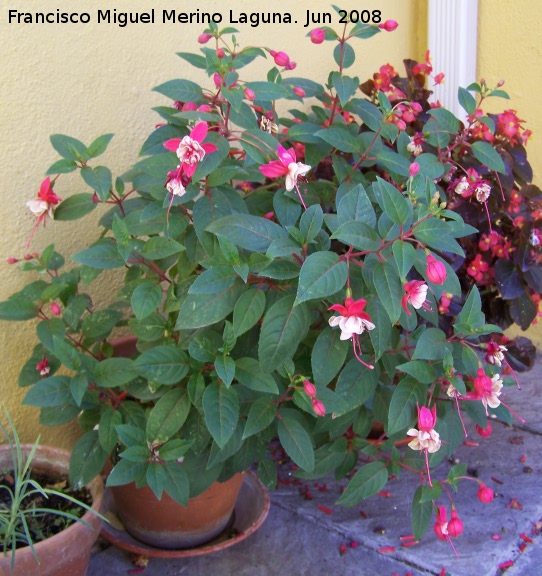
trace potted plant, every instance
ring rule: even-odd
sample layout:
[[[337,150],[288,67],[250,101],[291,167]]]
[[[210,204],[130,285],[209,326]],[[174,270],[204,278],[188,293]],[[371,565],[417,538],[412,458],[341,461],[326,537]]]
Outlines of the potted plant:
[[[24,402],[41,408],[41,422],[54,426],[78,417],[84,433],[72,450],[71,479],[83,482],[101,471],[109,458],[114,465],[106,484],[148,486],[158,499],[165,493],[183,505],[217,480],[224,481],[255,464],[264,483],[273,487],[277,476],[266,446],[276,435],[304,477],[352,477],[339,502],[349,506],[381,490],[390,476],[413,469],[422,483],[414,495],[414,533],[418,537],[426,530],[444,484],[456,485],[466,472],[460,464],[444,479],[430,473],[462,440],[463,412],[485,431],[492,416],[510,422],[503,387],[514,383],[511,369],[529,365],[530,349],[504,340],[501,327],[513,320],[525,328],[536,316],[540,254],[538,242],[540,190],[531,184],[520,120],[512,136],[480,108],[486,98],[506,95],[500,88],[476,83],[459,92],[460,101],[471,119],[465,125],[446,109],[429,105],[426,84],[431,64],[408,62],[406,79],[388,70],[364,85],[351,71],[357,41],[397,27],[393,21],[313,29],[309,39],[316,51],[324,41],[333,47],[336,66],[324,84],[294,74],[295,64],[283,51],[238,45],[235,30],[211,26],[199,36],[200,52],[179,54],[183,61],[206,72],[210,80],[205,87],[186,79],[169,80],[155,89],[168,100],[156,110],[163,120],[144,141],[140,157],[127,174],[117,178],[97,160],[112,136],[101,136],[89,145],[58,133],[50,138],[61,158],[51,166],[36,198],[28,203],[39,225],[54,216],[55,221],[76,220],[95,210],[103,210],[97,241],[66,259],[53,246],[9,261],[42,276],[0,305],[1,319],[35,321],[39,342],[21,373],[20,384],[30,387]],[[469,274],[483,241],[490,245],[497,231],[499,244],[512,243],[492,277]],[[125,279],[114,300],[98,310],[91,301],[92,281],[114,269],[122,269]],[[134,357],[115,357],[112,340],[125,329],[138,339]],[[62,174],[78,171],[90,191],[69,196],[62,186]],[[243,67],[272,60],[265,76],[249,83],[240,79]],[[384,426],[377,443],[365,439],[376,420]],[[510,203],[520,206],[521,229],[517,221]],[[409,448],[403,453],[395,446],[409,438]],[[497,294],[501,301],[496,312],[490,303]],[[71,374],[56,372],[62,364]]]
[[[0,558],[0,571],[7,576],[41,576],[56,575],[85,576],[92,546],[98,537],[103,517],[99,513],[103,498],[103,481],[98,476],[87,486],[77,492],[67,484],[70,452],[52,447],[39,445],[39,439],[32,445],[21,444],[9,412],[4,408],[9,427],[0,424],[6,444],[0,445],[0,469],[2,473],[0,484],[0,532],[2,543],[2,554]],[[79,498],[89,497],[89,505]]]

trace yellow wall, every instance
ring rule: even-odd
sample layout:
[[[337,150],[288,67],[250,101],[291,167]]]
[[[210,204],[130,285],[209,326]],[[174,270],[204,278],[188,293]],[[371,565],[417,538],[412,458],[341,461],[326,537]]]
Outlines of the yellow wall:
[[[96,23],[97,8],[115,8],[119,11],[148,11],[152,8],[185,11],[196,9],[222,13],[226,24],[230,7],[235,14],[257,10],[290,12],[299,23],[254,28],[240,24],[238,39],[243,45],[258,44],[287,52],[299,66],[293,73],[325,81],[325,71],[331,69],[331,62],[320,57],[326,50],[322,47],[312,47],[303,30],[307,6],[314,12],[329,12],[331,1],[318,0],[308,3],[280,0],[256,2],[249,0],[203,0],[196,3],[176,0],[119,0],[112,2],[81,0],[59,0],[53,4],[31,0],[13,0],[8,7],[22,12],[51,10],[89,12],[94,22],[86,25],[66,24],[8,24],[8,8],[0,7],[2,88],[0,92],[0,189],[3,208],[0,212],[0,265],[1,269],[0,300],[4,300],[23,283],[27,275],[4,263],[9,256],[21,257],[32,225],[24,203],[36,195],[44,172],[58,157],[47,141],[50,133],[68,134],[88,143],[101,134],[113,131],[116,135],[101,162],[120,175],[133,162],[143,140],[158,120],[150,107],[166,104],[166,99],[150,91],[154,86],[176,77],[199,79],[174,53],[180,51],[197,51],[196,38],[205,26],[172,24],[134,24],[121,28],[113,24]],[[359,62],[354,73],[365,81],[380,65],[389,62],[400,69],[403,57],[421,57],[425,43],[425,32],[420,23],[425,21],[424,3],[413,0],[373,0],[363,2],[349,0],[338,3],[345,9],[381,10],[385,19],[396,19],[401,25],[393,34],[384,33],[368,41],[360,42]],[[24,392],[16,387],[17,374],[36,341],[32,322],[14,324],[2,322],[0,326],[1,396],[12,412],[24,440],[33,440],[38,429],[42,432],[42,440],[66,446],[73,441],[78,426],[41,430],[37,424],[38,410],[19,406]],[[71,253],[85,245],[86,233],[95,238],[96,227],[57,222],[38,232],[31,249],[39,251],[53,241],[61,252]],[[82,191],[78,180],[64,176],[55,191],[62,197]],[[107,286],[96,298],[107,298]]]

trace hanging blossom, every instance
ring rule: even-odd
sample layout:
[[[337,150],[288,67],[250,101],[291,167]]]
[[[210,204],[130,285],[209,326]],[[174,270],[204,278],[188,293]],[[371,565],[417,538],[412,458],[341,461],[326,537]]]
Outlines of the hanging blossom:
[[[488,407],[493,408],[497,408],[501,403],[499,398],[503,385],[500,375],[496,374],[492,377],[487,376],[483,368],[479,368],[473,382],[474,390],[470,397],[481,401],[486,411],[486,415],[488,415]]]
[[[311,168],[311,166],[296,161],[296,154],[294,148],[287,150],[279,143],[278,150],[279,160],[274,160],[264,165],[259,167],[260,172],[265,176],[271,178],[286,176],[285,188],[288,192],[295,188],[302,204],[305,209],[307,209],[299,189],[298,180],[303,178]]]
[[[426,466],[428,477],[429,486],[432,487],[428,458],[428,454],[437,452],[441,446],[441,442],[439,434],[434,428],[437,420],[436,413],[436,405],[430,411],[428,407],[423,406],[418,408],[418,428],[412,428],[407,431],[407,435],[414,438],[408,445],[411,449],[424,452],[426,461]]]
[[[26,204],[30,211],[36,216],[36,220],[26,245],[27,249],[30,244],[37,228],[43,222],[45,227],[47,217],[53,218],[54,211],[61,200],[54,192],[51,183],[50,177],[43,180],[36,198],[29,201]]]
[[[405,293],[402,299],[402,307],[409,316],[411,313],[407,305],[410,304],[416,309],[423,308],[431,312],[431,308],[426,301],[427,296],[428,286],[425,282],[417,280],[412,280],[404,284]]]
[[[176,153],[180,161],[179,167],[187,178],[191,178],[195,172],[200,161],[202,161],[206,154],[216,151],[217,147],[211,143],[203,143],[208,131],[208,126],[206,122],[199,122],[191,131],[189,135],[185,136],[182,139],[176,138],[168,140],[163,144],[167,149]]]
[[[372,369],[375,367],[364,362],[361,358],[362,351],[359,341],[359,336],[366,330],[372,330],[376,327],[371,321],[370,316],[363,310],[368,302],[364,299],[359,299],[355,301],[351,297],[347,297],[344,304],[335,304],[327,309],[339,312],[339,316],[332,316],[329,320],[329,325],[333,327],[338,326],[341,330],[340,340],[352,340],[354,354],[357,360],[368,368]]]
[[[452,506],[450,521],[447,520],[447,511],[445,506],[439,505],[441,506],[437,506],[436,518],[436,522],[434,525],[434,533],[439,539],[448,541],[452,547],[456,556],[459,557],[459,556],[451,540],[451,537],[458,537],[463,533],[464,527],[462,520],[458,516],[456,509]]]

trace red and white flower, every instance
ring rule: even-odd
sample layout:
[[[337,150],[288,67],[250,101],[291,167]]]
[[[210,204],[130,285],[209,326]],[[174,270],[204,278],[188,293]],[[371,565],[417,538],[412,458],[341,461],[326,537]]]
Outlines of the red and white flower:
[[[430,311],[431,309],[426,300],[427,296],[428,286],[425,282],[417,280],[412,280],[404,284],[405,294],[402,299],[402,307],[409,316],[411,313],[407,305],[410,304],[416,309],[423,308]]]
[[[50,177],[43,180],[36,198],[29,201],[26,204],[30,211],[37,217],[29,239],[26,244],[26,247],[28,247],[39,224],[43,222],[45,227],[47,217],[53,218],[54,211],[61,200],[54,192],[51,183]]]
[[[408,445],[411,449],[421,451],[425,453],[427,473],[429,485],[432,487],[428,458],[428,453],[435,453],[441,448],[441,440],[439,434],[434,428],[436,424],[436,405],[431,410],[423,405],[420,409],[418,406],[418,428],[412,428],[407,431],[407,435],[414,438]]]

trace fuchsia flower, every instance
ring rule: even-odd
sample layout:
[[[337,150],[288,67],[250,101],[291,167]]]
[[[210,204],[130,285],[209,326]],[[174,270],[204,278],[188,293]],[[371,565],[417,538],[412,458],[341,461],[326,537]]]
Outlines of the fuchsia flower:
[[[428,254],[426,258],[426,276],[429,281],[439,285],[442,285],[445,281],[447,276],[447,272],[445,267],[443,263],[437,260],[432,254]]]
[[[411,304],[416,310],[422,307],[426,310],[431,310],[430,306],[426,302],[427,293],[428,289],[428,285],[422,281],[417,280],[413,280],[404,284],[405,294],[402,299],[402,307],[409,316],[411,314],[407,304]]]
[[[255,94],[253,90],[249,88],[244,88],[244,94],[247,100],[252,101],[254,101],[255,97]]]
[[[359,342],[359,336],[366,330],[372,330],[376,327],[371,321],[370,316],[363,310],[368,302],[364,299],[359,299],[355,301],[350,297],[346,298],[344,306],[340,304],[333,305],[327,309],[339,312],[340,316],[332,316],[329,320],[329,325],[333,327],[338,326],[341,330],[340,340],[352,340],[354,354],[357,360],[367,367],[373,370],[374,366],[367,364],[360,358],[361,350]]]
[[[321,44],[325,39],[325,32],[324,30],[320,28],[316,28],[310,32],[310,39],[313,44]]]
[[[320,401],[315,398],[312,398],[311,401],[313,409],[316,415],[321,417],[325,416],[326,410],[324,404]]]
[[[273,50],[269,50],[270,54],[273,58],[276,65],[280,67],[284,67],[287,70],[292,70],[296,68],[296,63],[291,61],[289,57],[285,52],[281,51],[278,52]]]
[[[45,227],[47,217],[53,218],[55,208],[61,200],[54,192],[51,183],[50,177],[43,180],[36,198],[27,202],[27,206],[36,217],[36,220],[29,239],[26,244],[27,248],[30,244],[33,236],[37,228],[42,221]]]
[[[496,365],[500,367],[504,359],[504,354],[507,350],[506,346],[500,345],[494,341],[489,341],[486,346],[486,354],[485,359],[489,364]]]
[[[420,168],[420,166],[417,162],[413,162],[409,167],[409,173],[410,177],[414,178],[419,172]]]
[[[35,369],[39,372],[41,376],[46,376],[49,374],[50,370],[49,362],[47,357],[44,358],[44,359],[37,363]]]
[[[486,426],[487,427],[483,428],[478,424],[477,423],[475,428],[478,434],[483,438],[487,438],[491,436],[492,432],[492,426],[490,421],[487,421]]]
[[[296,154],[293,148],[286,150],[283,146],[278,144],[278,152],[279,160],[274,160],[264,165],[259,167],[260,172],[265,176],[271,178],[276,178],[282,176],[286,176],[286,180],[285,184],[286,190],[290,191],[295,188],[302,204],[305,209],[307,208],[302,197],[297,180],[304,177],[307,172],[311,169],[311,166],[296,161]]]
[[[197,41],[201,44],[206,44],[212,37],[212,35],[208,33],[203,33],[199,35]]]
[[[407,431],[407,435],[414,438],[408,445],[411,449],[421,451],[425,454],[427,472],[429,485],[432,487],[428,458],[428,453],[435,453],[441,448],[441,442],[439,434],[434,428],[437,419],[436,414],[436,405],[431,410],[423,405],[420,409],[418,406],[418,429],[412,428]]]
[[[482,401],[486,411],[486,415],[488,415],[488,406],[492,408],[497,408],[501,403],[499,398],[503,384],[498,373],[491,378],[487,376],[483,368],[479,368],[473,382],[474,386],[474,393],[470,393],[470,397]]]
[[[213,144],[209,143],[203,143],[208,131],[208,126],[206,122],[199,122],[191,131],[189,135],[185,136],[181,139],[177,138],[171,139],[165,142],[164,145],[167,149],[176,153],[179,159],[182,170],[186,177],[191,178],[195,172],[200,161],[202,161],[206,154],[216,151],[217,147]]]
[[[494,491],[489,487],[482,483],[481,483],[477,493],[478,499],[483,503],[490,503],[494,498]]]
[[[394,20],[388,20],[379,25],[379,29],[384,30],[388,32],[391,32],[397,29],[398,25],[398,23]]]
[[[445,506],[441,505],[437,507],[436,518],[436,522],[434,525],[434,533],[439,539],[448,541],[452,547],[456,556],[459,556],[451,540],[451,537],[457,537],[462,534],[464,527],[462,520],[458,516],[457,512],[452,505],[451,518],[448,522],[447,519],[447,511]]]

